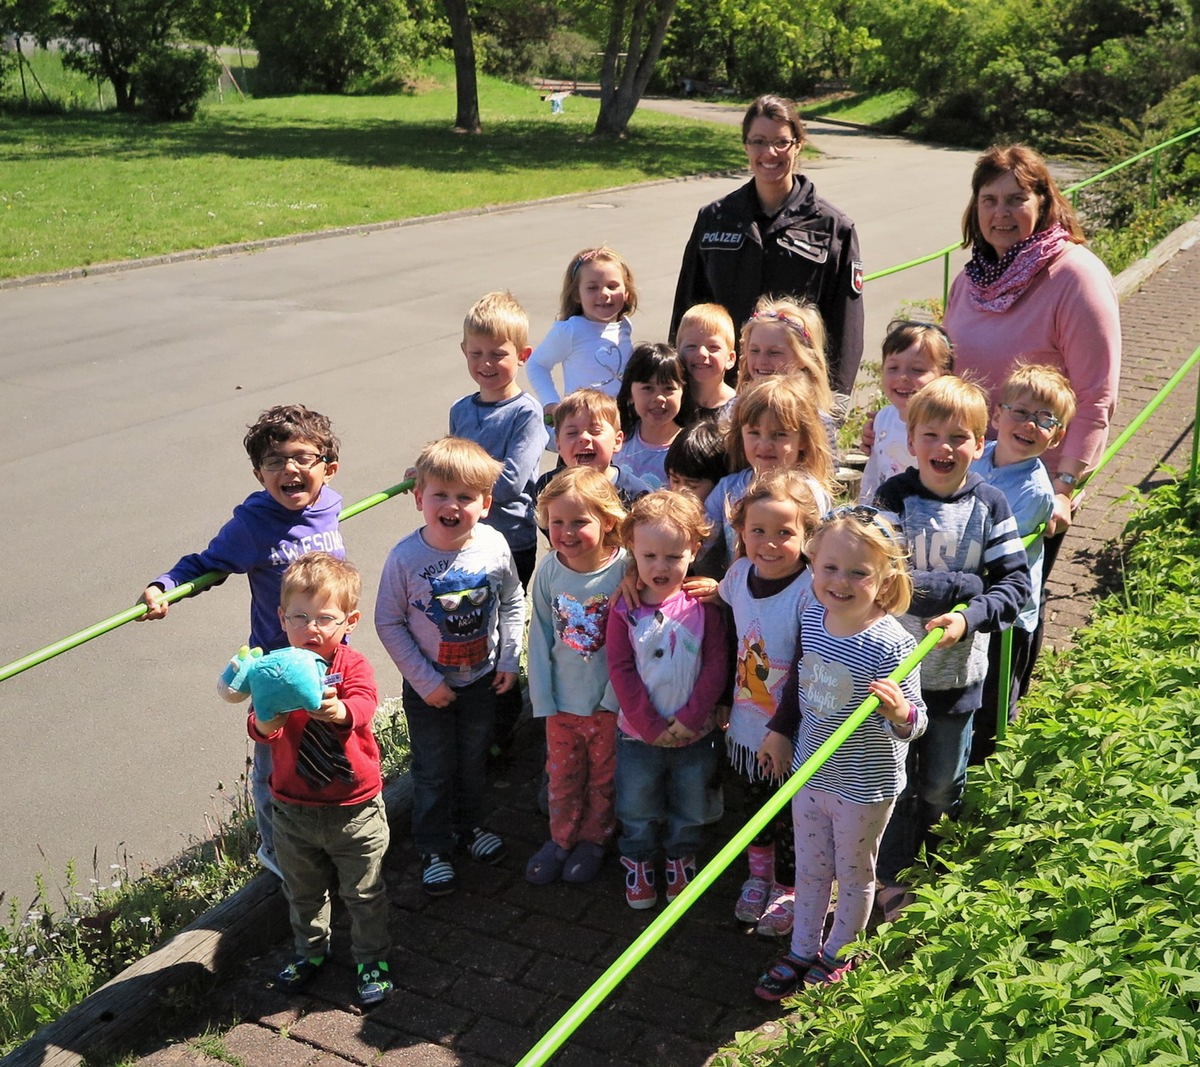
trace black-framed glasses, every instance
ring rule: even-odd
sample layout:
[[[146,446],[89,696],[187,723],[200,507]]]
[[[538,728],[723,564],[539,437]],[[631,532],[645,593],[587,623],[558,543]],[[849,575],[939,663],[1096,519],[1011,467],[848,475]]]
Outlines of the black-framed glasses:
[[[1032,411],[1003,402],[1000,407],[1007,412],[1017,422],[1022,424],[1032,422],[1041,429],[1051,431],[1061,426],[1061,421],[1052,412],[1045,410]]]
[[[339,618],[333,615],[325,614],[311,616],[305,613],[294,613],[283,615],[284,626],[288,629],[304,629],[313,624],[319,631],[328,632],[332,630],[346,622],[346,617]]]
[[[798,138],[789,138],[769,139],[757,137],[745,140],[744,144],[749,148],[757,152],[765,152],[771,148],[781,153],[800,143]]]
[[[285,456],[279,455],[271,455],[263,458],[259,465],[261,470],[272,473],[280,472],[290,463],[300,470],[309,470],[319,463],[328,462],[328,457],[318,453],[302,452]]]

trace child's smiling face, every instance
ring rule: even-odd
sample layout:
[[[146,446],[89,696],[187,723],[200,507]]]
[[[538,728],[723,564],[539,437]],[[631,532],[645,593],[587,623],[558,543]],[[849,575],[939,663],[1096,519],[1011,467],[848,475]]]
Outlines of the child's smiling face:
[[[797,505],[793,500],[762,499],[755,501],[746,508],[743,527],[740,533],[746,557],[760,577],[768,579],[779,579],[795,573],[801,569],[805,530]]]
[[[327,461],[323,458],[320,445],[305,439],[294,439],[271,447],[254,470],[254,475],[274,500],[288,510],[301,511],[315,503],[323,487],[336,473],[338,466],[337,460]],[[283,461],[282,469],[277,470],[265,469]]]
[[[956,418],[908,426],[909,451],[915,457],[921,483],[929,491],[940,497],[948,497],[959,490],[965,482],[971,463],[983,454],[985,439]]]
[[[442,551],[453,551],[466,544],[479,520],[488,514],[492,496],[462,483],[430,477],[422,485],[414,490],[416,504],[425,522],[424,538],[431,546]]]
[[[461,345],[472,378],[480,388],[480,397],[484,402],[493,403],[519,395],[520,389],[516,382],[518,370],[527,360],[531,352],[529,346],[519,350],[511,340],[472,333],[467,333]]]
[[[1019,393],[1005,404],[998,405],[992,419],[992,425],[998,431],[995,458],[1000,465],[1006,465],[1039,456],[1058,442],[1062,435],[1061,424],[1044,427],[1038,424],[1039,420],[1046,421],[1058,418],[1038,402],[1031,392]]]
[[[619,451],[623,440],[622,432],[600,416],[581,411],[566,418],[557,431],[558,450],[567,467],[588,466],[607,473],[614,454]]]
[[[757,474],[770,469],[796,466],[803,461],[805,454],[802,436],[799,430],[791,430],[782,425],[771,414],[765,414],[758,422],[743,424],[741,431],[743,448],[749,465]]]
[[[884,357],[882,367],[882,388],[888,400],[898,411],[902,420],[906,419],[908,401],[922,387],[939,376],[941,372],[938,366],[921,344],[915,344],[900,352],[891,353]]]

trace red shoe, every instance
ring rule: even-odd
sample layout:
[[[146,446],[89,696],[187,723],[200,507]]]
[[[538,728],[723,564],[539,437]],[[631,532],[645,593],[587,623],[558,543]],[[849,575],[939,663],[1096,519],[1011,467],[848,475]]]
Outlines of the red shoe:
[[[626,872],[626,900],[630,907],[637,910],[642,910],[654,907],[657,902],[658,896],[655,886],[655,873],[652,863],[639,861],[623,856],[619,859]]]
[[[677,858],[667,858],[665,868],[665,875],[667,884],[666,897],[668,903],[674,900],[686,887],[695,876],[696,872],[696,864],[694,855]]]

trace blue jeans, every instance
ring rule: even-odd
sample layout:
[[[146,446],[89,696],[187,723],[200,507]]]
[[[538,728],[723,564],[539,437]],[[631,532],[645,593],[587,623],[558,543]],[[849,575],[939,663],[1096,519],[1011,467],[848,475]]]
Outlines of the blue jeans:
[[[272,798],[269,781],[273,765],[272,745],[266,743],[254,742],[252,766],[250,772],[251,795],[254,806],[257,827],[262,846],[267,853],[274,857],[275,851]]]
[[[661,847],[669,859],[694,856],[702,841],[703,828],[710,814],[709,786],[718,762],[718,744],[722,739],[721,731],[713,731],[703,738],[680,748],[656,747],[622,733],[618,733],[616,779],[616,813],[622,825],[619,848],[621,854],[635,861],[650,861]]]
[[[406,681],[403,686],[402,696],[411,747],[411,771],[414,789],[412,823],[414,844],[420,854],[451,852],[455,844],[455,836],[480,826],[488,756],[494,728],[496,695],[492,687],[495,677],[494,671],[471,684],[455,690],[456,700],[443,709],[429,706]]]
[[[951,714],[938,710],[935,705],[929,709],[927,731],[909,747],[906,787],[898,798],[880,846],[877,868],[881,882],[895,883],[901,871],[911,866],[928,829],[944,815],[957,819],[965,786],[973,729],[974,711]],[[936,705],[937,693],[926,695]]]

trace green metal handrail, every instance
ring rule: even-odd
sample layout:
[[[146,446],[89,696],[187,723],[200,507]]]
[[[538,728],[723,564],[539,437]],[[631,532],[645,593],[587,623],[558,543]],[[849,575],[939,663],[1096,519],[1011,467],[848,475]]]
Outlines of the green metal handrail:
[[[872,694],[833,733],[696,876],[543,1036],[518,1063],[515,1067],[537,1067],[545,1062],[610,994],[676,922],[742,852],[853,732],[880,704]],[[892,681],[902,681],[942,637],[945,630],[938,628],[929,633],[889,676]],[[961,611],[966,605],[960,604],[951,610]]]
[[[0,668],[1,682],[128,623],[142,618],[149,609],[145,603],[135,605],[14,661]],[[351,518],[399,494],[410,491],[413,487],[413,480],[409,479],[388,489],[379,492],[344,508],[339,514],[339,522]],[[159,598],[160,602],[171,603],[193,595],[223,581],[229,574],[213,571],[204,574],[192,581],[179,585]]]

